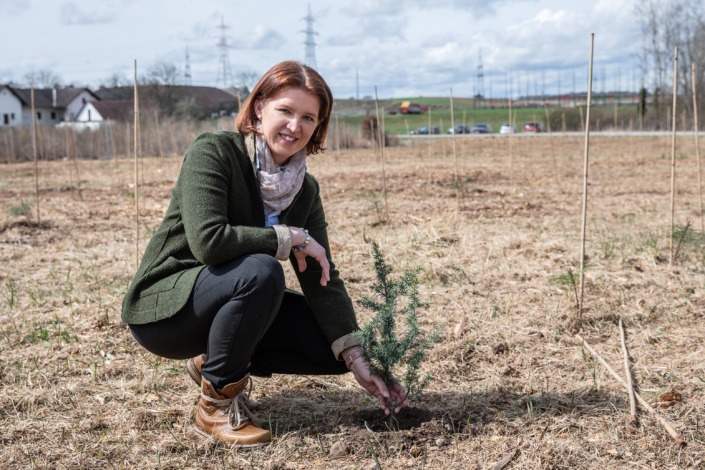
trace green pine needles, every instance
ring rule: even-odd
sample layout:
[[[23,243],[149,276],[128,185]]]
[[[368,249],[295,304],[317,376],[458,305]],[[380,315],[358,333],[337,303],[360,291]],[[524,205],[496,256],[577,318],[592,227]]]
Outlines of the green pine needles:
[[[372,320],[360,330],[354,333],[361,342],[364,350],[364,355],[370,366],[370,371],[380,377],[389,387],[394,383],[395,371],[403,364],[407,364],[401,381],[409,396],[418,396],[432,379],[430,375],[421,376],[420,367],[431,345],[436,342],[438,336],[435,332],[427,336],[422,335],[418,325],[417,311],[427,306],[419,297],[417,273],[419,269],[407,270],[396,280],[391,275],[393,270],[385,261],[378,244],[373,243],[374,264],[377,280],[371,287],[376,298],[365,297],[359,302],[362,306],[376,313]],[[405,331],[398,331],[397,321],[398,317],[404,317],[406,326]],[[398,404],[387,403],[392,409]],[[405,306],[399,305],[405,301]]]

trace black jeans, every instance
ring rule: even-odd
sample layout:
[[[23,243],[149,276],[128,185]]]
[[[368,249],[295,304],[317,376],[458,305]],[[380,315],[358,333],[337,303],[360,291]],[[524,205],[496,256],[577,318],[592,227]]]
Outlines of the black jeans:
[[[263,253],[244,256],[219,266],[207,266],[199,275],[189,302],[184,309],[172,317],[153,323],[130,326],[133,336],[141,345],[154,354],[171,359],[186,359],[204,353],[209,354],[201,372],[218,390],[240,379],[248,372],[257,376],[270,376],[274,373],[320,375],[347,373],[344,362],[336,360],[328,342],[317,323],[303,295],[285,290],[283,268],[276,259]]]

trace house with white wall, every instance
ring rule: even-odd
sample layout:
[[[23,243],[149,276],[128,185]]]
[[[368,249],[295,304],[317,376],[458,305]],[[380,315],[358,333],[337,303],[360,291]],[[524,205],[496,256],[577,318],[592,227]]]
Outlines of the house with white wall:
[[[76,88],[71,87],[67,88],[34,89],[34,105],[37,125],[54,125],[66,121],[73,121],[82,107],[88,102],[100,99],[95,94],[86,88]],[[0,85],[0,128],[32,125],[32,113],[31,89],[14,87],[9,85]]]
[[[112,122],[130,122],[134,115],[134,106],[132,101],[120,101],[109,100],[105,101],[90,101],[84,104],[78,113],[72,126],[77,129],[86,129],[95,130],[99,128],[102,124]]]

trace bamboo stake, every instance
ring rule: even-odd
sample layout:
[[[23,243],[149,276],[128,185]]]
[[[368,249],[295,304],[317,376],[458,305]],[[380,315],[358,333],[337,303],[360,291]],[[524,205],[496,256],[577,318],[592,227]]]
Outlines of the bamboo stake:
[[[385,163],[384,146],[383,137],[380,124],[380,118],[378,98],[377,90],[377,86],[375,84],[375,103],[377,123],[378,138],[380,147],[380,154],[382,162],[383,188],[383,193],[385,204],[385,222],[389,222],[389,215],[387,195],[386,182],[386,174]]]
[[[163,148],[161,129],[159,121],[158,112],[155,108],[154,112],[155,122],[158,139],[159,153],[159,157],[162,157],[164,155]]]
[[[138,178],[139,174],[138,169],[139,139],[139,106],[138,97],[137,74],[137,62],[135,58],[134,63],[134,90],[133,94],[134,98],[134,192],[135,212],[134,216],[135,226],[135,267],[138,268],[140,255],[139,250],[139,205],[138,194],[139,182]]]
[[[15,154],[14,134],[14,130],[11,128],[9,129],[10,141],[10,153],[12,157],[11,163],[15,163],[17,159],[17,157]]]
[[[428,123],[429,137],[430,135],[432,122],[431,117],[431,107],[429,104],[428,113]],[[429,160],[432,156],[432,151],[433,145],[432,147],[430,139],[427,139],[427,143],[429,150]]]
[[[674,228],[675,206],[675,196],[676,162],[675,158],[676,154],[676,118],[677,96],[677,84],[678,48],[674,47],[674,54],[673,83],[672,114],[671,125],[672,129],[671,150],[671,190],[670,213],[669,251],[670,255],[669,263],[672,267],[674,260],[674,251],[673,240]]]
[[[698,120],[697,99],[695,66],[694,62],[691,66],[691,77],[693,101],[694,127],[695,135],[696,157],[698,176],[698,185],[701,232],[705,232],[705,225],[703,218],[704,211],[703,206],[702,173],[701,168],[700,154],[699,131]]]
[[[509,117],[510,134],[508,135],[509,139],[509,158],[510,156],[509,165],[509,177],[510,189],[513,193],[515,191],[513,179],[513,159],[514,161],[513,146],[514,133],[513,130],[514,128],[512,103],[511,93],[508,99]]]
[[[622,318],[619,319],[620,337],[624,359],[625,375],[627,379],[627,387],[630,403],[630,412],[632,424],[636,425],[638,422],[636,404],[634,393],[633,381],[629,361],[629,355],[626,343],[624,326]]]
[[[339,114],[335,114],[335,131],[336,153],[336,157],[339,158],[340,156],[340,131],[339,118]]]
[[[81,183],[77,158],[76,138],[74,129],[71,126],[69,131],[71,138],[72,148],[73,152],[71,153],[72,161],[73,159],[74,168],[76,176],[76,187],[79,196],[79,200],[83,200],[82,198]]]
[[[593,68],[594,33],[591,33],[590,40],[590,50],[587,103],[586,108],[585,142],[584,151],[584,167],[583,192],[581,235],[580,264],[580,292],[578,306],[576,329],[580,329],[582,321],[584,290],[584,273],[585,251],[586,226],[587,218],[588,186],[589,152],[590,118],[592,92]]]
[[[450,108],[451,128],[453,131],[451,134],[451,140],[452,150],[454,161],[454,185],[456,189],[456,194],[457,206],[459,210],[461,202],[460,197],[461,191],[460,191],[458,175],[458,163],[456,145],[456,138],[455,134],[456,132],[454,114],[454,108],[453,95],[452,88],[450,88]],[[429,134],[431,131],[429,127]]]
[[[32,133],[32,141],[34,165],[35,183],[35,195],[36,205],[37,223],[41,223],[40,213],[39,190],[38,162],[37,153],[36,130],[35,94],[34,86],[31,90]]]
[[[685,447],[686,443],[666,420],[656,413],[656,412],[638,393],[634,392],[635,397],[643,407],[652,414],[656,418],[678,445]],[[628,388],[627,384],[610,366],[580,335],[576,334],[575,336],[590,353],[608,370],[612,376],[626,388]]]
[[[65,145],[66,157],[69,162],[69,181],[70,187],[74,187],[73,172],[71,166],[71,160],[70,143],[69,126],[66,125],[64,135],[65,141]]]

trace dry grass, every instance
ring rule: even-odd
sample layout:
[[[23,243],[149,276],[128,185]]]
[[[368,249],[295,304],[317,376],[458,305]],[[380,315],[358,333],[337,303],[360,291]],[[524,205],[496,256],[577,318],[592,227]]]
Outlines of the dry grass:
[[[380,162],[373,151],[353,151],[311,158],[310,169],[321,181],[336,259],[354,299],[366,294],[373,277],[369,240],[379,241],[388,261],[397,268],[422,266],[422,294],[431,304],[422,319],[424,328],[441,325],[444,332],[426,367],[436,377],[424,395],[400,416],[401,431],[385,431],[373,404],[349,378],[281,376],[255,380],[254,396],[263,404],[256,414],[276,436],[270,447],[241,451],[204,439],[192,431],[192,408],[199,394],[180,363],[145,354],[119,320],[120,301],[134,269],[134,251],[130,161],[80,162],[81,194],[72,187],[69,162],[42,163],[41,188],[42,225],[23,215],[23,204],[34,210],[31,165],[0,166],[0,307],[1,317],[0,466],[10,468],[365,468],[472,468],[488,468],[517,450],[506,468],[693,468],[705,466],[705,344],[704,241],[698,232],[684,242],[675,266],[668,266],[669,138],[593,138],[583,336],[620,373],[622,361],[617,320],[624,317],[636,384],[649,403],[671,390],[683,398],[661,411],[689,445],[677,448],[656,420],[642,412],[640,427],[630,426],[627,394],[580,346],[568,329],[576,306],[566,274],[578,266],[582,175],[582,138],[516,138],[511,166],[506,139],[459,139],[461,201],[457,201],[450,142],[394,148],[386,154],[390,219],[385,223]],[[144,161],[141,217],[144,222],[142,247],[165,211],[181,160],[149,158]],[[698,220],[694,151],[680,149],[676,221]],[[457,338],[452,330],[466,316],[468,326]],[[370,313],[359,311],[362,322]]]

